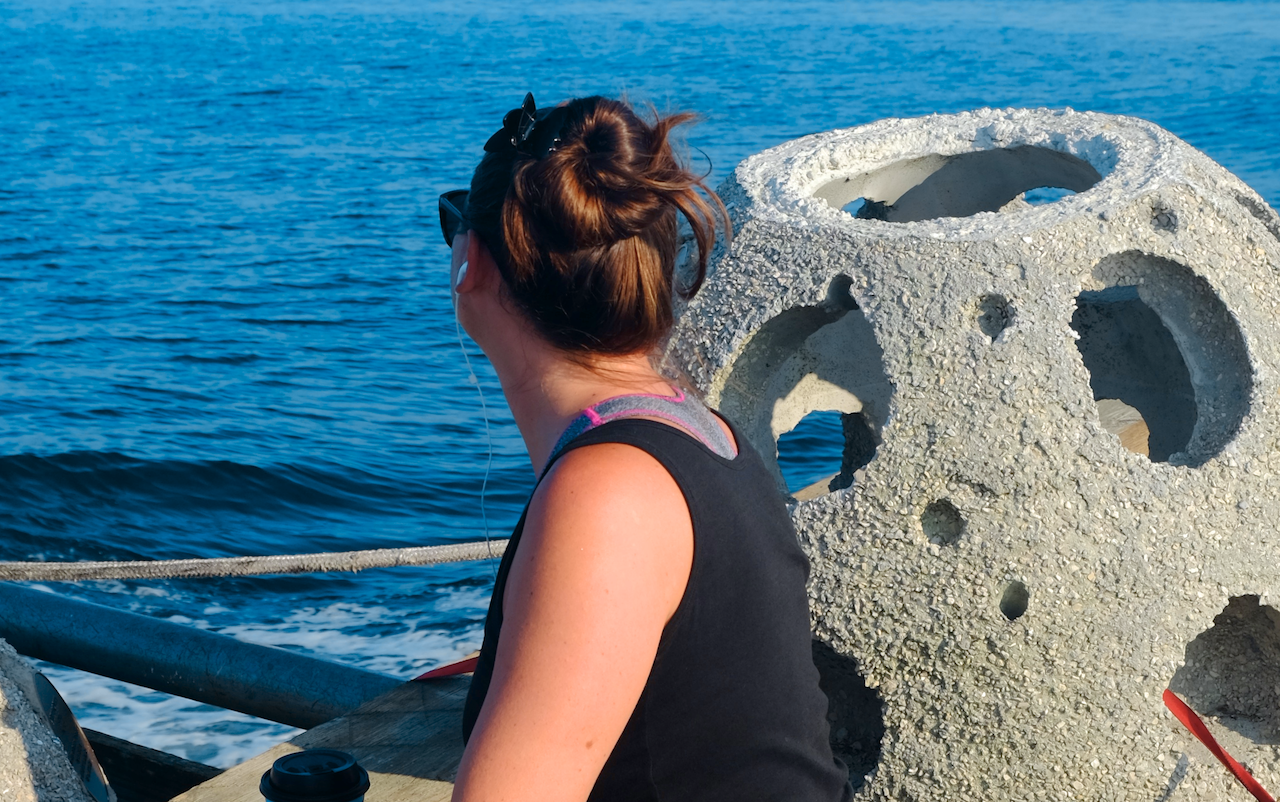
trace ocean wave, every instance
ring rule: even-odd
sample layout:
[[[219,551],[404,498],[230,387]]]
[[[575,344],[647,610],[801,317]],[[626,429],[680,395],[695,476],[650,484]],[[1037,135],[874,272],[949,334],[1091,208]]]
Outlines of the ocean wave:
[[[245,318],[238,321],[249,325],[268,326],[338,326],[346,324],[348,321],[338,320],[298,319],[273,319]]]
[[[257,361],[262,357],[256,354],[243,354],[206,357],[192,354],[182,354],[171,358],[171,361],[198,364],[213,364],[242,365]]]
[[[188,514],[233,511],[264,518],[281,512],[291,517],[313,514],[365,512],[387,517],[419,514],[425,501],[437,494],[404,480],[387,478],[353,468],[330,469],[286,464],[265,466],[249,465],[223,460],[194,461],[170,459],[148,460],[113,452],[83,451],[50,455],[18,454],[0,457],[0,498],[23,499],[26,506],[42,507],[51,502],[61,506],[101,505],[140,508],[156,513],[175,510]]]
[[[222,309],[233,310],[263,306],[266,302],[249,302],[231,301],[216,299],[174,299],[172,300],[162,300],[157,303],[163,306],[190,307],[213,307]]]

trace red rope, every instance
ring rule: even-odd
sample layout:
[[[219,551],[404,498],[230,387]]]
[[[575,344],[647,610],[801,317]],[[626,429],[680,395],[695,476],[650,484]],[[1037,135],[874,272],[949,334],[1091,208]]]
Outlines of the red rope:
[[[1198,715],[1175,694],[1170,690],[1166,690],[1163,695],[1164,703],[1177,719],[1198,739],[1206,746],[1209,750],[1259,802],[1277,802],[1274,798],[1267,792],[1245,767],[1238,762],[1219,744]]]
[[[478,657],[471,657],[461,661],[443,666],[425,673],[417,677],[412,681],[419,681],[454,676],[467,673],[473,673],[478,663]],[[1267,802],[1274,802],[1274,800],[1267,800]]]

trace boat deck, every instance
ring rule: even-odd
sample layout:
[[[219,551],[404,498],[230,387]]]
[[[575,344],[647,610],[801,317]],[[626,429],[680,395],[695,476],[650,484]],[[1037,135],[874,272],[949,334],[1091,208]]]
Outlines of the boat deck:
[[[259,779],[280,756],[310,748],[335,748],[352,754],[370,774],[371,784],[365,802],[446,802],[451,798],[454,778],[463,750],[461,727],[462,709],[470,682],[469,678],[452,678],[407,682],[349,714],[320,725],[175,797],[173,802],[261,802]]]

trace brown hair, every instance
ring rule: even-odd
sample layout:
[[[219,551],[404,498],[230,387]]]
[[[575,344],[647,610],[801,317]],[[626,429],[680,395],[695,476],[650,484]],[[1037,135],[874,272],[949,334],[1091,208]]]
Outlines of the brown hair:
[[[601,354],[620,355],[652,350],[667,336],[673,322],[673,293],[690,299],[702,284],[719,221],[729,237],[728,215],[721,200],[680,161],[670,142],[671,130],[695,118],[687,113],[656,118],[652,125],[642,120],[626,102],[596,96],[569,101],[557,146],[543,158],[534,159],[511,152],[487,153],[474,174],[466,215],[470,226],[486,240],[504,278],[508,295],[548,341],[562,350],[580,355]],[[675,287],[674,269],[679,247],[677,212],[687,219],[697,247],[697,257],[685,286]]]

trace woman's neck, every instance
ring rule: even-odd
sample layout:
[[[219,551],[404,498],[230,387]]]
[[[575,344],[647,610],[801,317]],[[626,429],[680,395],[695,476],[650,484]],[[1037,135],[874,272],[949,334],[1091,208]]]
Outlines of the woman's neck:
[[[644,354],[594,358],[589,367],[571,359],[539,338],[523,338],[518,348],[500,350],[505,356],[491,359],[512,414],[525,442],[535,475],[540,475],[557,441],[567,426],[587,407],[614,396],[633,393],[669,394],[671,385],[656,372],[649,357]]]

